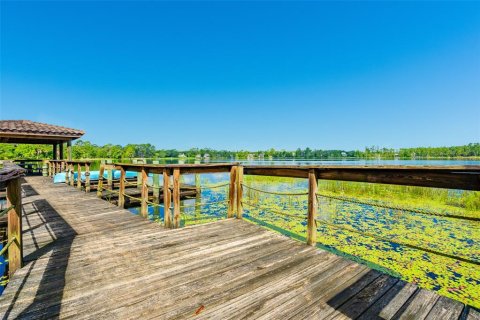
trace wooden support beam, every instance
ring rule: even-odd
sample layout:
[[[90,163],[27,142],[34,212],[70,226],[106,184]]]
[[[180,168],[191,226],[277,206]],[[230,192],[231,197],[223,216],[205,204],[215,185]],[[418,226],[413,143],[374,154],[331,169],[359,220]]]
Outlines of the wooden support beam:
[[[43,160],[42,165],[42,176],[47,177],[48,175],[48,164],[46,160]]]
[[[180,169],[176,167],[173,171],[173,197],[174,211],[173,224],[174,228],[178,228],[180,225]]]
[[[164,211],[164,221],[165,227],[170,228],[171,226],[171,213],[170,209],[171,201],[171,194],[169,186],[169,182],[170,178],[167,169],[163,169],[163,189]]]
[[[157,204],[159,203],[160,195],[160,177],[158,173],[153,173],[153,179],[152,177],[153,187],[153,202]],[[159,164],[159,161],[153,161],[153,164]],[[157,206],[154,208],[158,208]]]
[[[66,164],[65,177],[65,182],[68,186],[70,183],[70,175],[69,164]]]
[[[124,168],[122,167],[120,167],[120,176],[119,189],[118,202],[118,206],[123,208],[125,205],[125,186],[126,172]]]
[[[243,185],[242,187],[243,181],[243,166],[237,166],[236,173],[236,194],[237,192],[236,200],[237,218],[241,219],[243,214],[243,206],[242,202],[243,190]]]
[[[64,158],[64,147],[63,142],[61,143],[59,143],[58,155],[58,159],[61,160],[65,159]]]
[[[237,168],[238,167],[234,166],[231,168],[230,175],[229,196],[228,201],[229,199],[228,206],[227,217],[231,219],[234,215],[236,198],[235,200],[236,176]]]
[[[90,165],[89,163],[85,163],[85,192],[89,192],[91,191],[90,180]]]
[[[70,169],[72,180],[71,178],[70,184],[71,186],[75,186],[75,181],[74,177],[75,171],[75,166],[74,164],[70,164]]]
[[[8,249],[9,273],[10,278],[15,272],[15,271],[23,266],[23,252],[22,229],[22,211],[21,188],[21,178],[15,178],[17,179],[10,180],[7,185],[7,207],[13,206],[13,208],[8,211],[8,242],[13,241],[13,242]]]
[[[102,198],[103,190],[103,176],[105,168],[103,164],[101,164],[99,172],[98,182],[97,191],[97,197]]]
[[[144,168],[142,168],[141,175],[142,179],[141,196],[141,215],[145,218],[149,217],[148,216],[148,202],[147,204],[149,192],[148,191],[148,171]]]
[[[77,164],[77,188],[80,189],[81,189],[81,164]]]
[[[56,143],[52,145],[52,159],[54,160],[58,160],[57,156],[58,152],[57,154],[58,145]]]
[[[72,160],[72,145],[71,141],[68,141],[67,144],[67,158],[68,160]]]
[[[105,169],[107,173],[107,184],[109,189],[113,190],[113,175],[115,167],[116,166],[112,165],[112,160],[110,159],[106,159],[105,162]]]
[[[195,176],[195,184],[196,192],[197,194],[201,192],[201,183],[200,174],[196,173]]]
[[[314,168],[308,172],[308,191],[309,189],[308,198],[308,204],[307,227],[307,244],[312,246],[316,246],[316,234],[317,230],[316,226],[316,222],[315,220],[317,216],[317,190],[318,186],[317,183],[317,178]]]

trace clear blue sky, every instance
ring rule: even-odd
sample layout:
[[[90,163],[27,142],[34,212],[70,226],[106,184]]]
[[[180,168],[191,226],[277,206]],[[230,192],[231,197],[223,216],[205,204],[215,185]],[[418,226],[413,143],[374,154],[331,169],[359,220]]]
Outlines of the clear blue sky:
[[[294,149],[298,147],[355,149],[373,145],[392,147],[456,145],[480,141],[480,2],[177,2],[13,2],[1,1],[1,119],[29,119],[84,129],[87,133],[84,138],[98,144],[152,143],[159,148],[209,147],[231,149]]]

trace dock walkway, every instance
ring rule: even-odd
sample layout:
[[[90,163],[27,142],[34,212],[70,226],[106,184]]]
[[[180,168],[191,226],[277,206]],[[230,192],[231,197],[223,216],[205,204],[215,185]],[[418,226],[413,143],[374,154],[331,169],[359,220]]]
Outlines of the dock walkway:
[[[144,318],[170,319],[174,318],[223,319],[338,319],[344,318],[379,319],[438,319],[479,318],[478,312],[457,302],[383,274],[348,260],[293,240],[242,220],[232,219],[180,229],[166,229],[107,202],[69,186],[52,184],[50,179],[42,177],[27,177],[22,187],[24,191],[24,248],[25,266],[14,274],[0,300],[0,315],[5,319],[73,318],[78,319],[123,319]]]

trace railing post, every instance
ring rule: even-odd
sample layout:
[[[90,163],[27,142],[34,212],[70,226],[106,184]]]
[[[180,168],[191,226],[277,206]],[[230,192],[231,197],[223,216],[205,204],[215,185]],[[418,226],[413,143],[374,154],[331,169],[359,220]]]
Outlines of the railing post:
[[[178,228],[180,225],[180,169],[176,167],[173,171],[173,197],[174,211],[173,224],[174,228]]]
[[[70,172],[70,165],[71,164],[67,163],[65,165],[65,177],[66,177],[65,182],[67,185],[71,185],[70,184],[71,179],[73,179],[73,177],[71,177]]]
[[[44,160],[43,159],[42,168],[42,175],[43,177],[47,177],[49,174],[49,170],[48,163]]]
[[[196,173],[195,176],[195,184],[196,192],[197,194],[201,192],[201,183],[200,174]]]
[[[235,201],[235,199],[236,175],[237,167],[233,165],[230,171],[230,176],[229,195],[229,199],[227,215],[228,218],[232,218],[234,215]]]
[[[242,187],[243,181],[243,166],[237,166],[236,171],[236,191],[237,195],[236,199],[237,213],[237,218],[241,219],[243,214],[242,195],[243,197],[243,185]]]
[[[103,179],[104,169],[105,169],[103,164],[101,164],[99,172],[98,182],[97,191],[97,197],[102,198],[103,192]]]
[[[308,184],[309,188],[308,199],[308,205],[307,228],[307,244],[312,246],[316,246],[316,234],[317,230],[316,226],[316,222],[315,220],[317,216],[317,187],[318,189],[317,181],[317,177],[314,169],[310,169],[308,176]]]
[[[124,168],[122,167],[120,167],[120,175],[118,201],[118,206],[124,208],[125,204],[125,185],[126,173]]]
[[[66,167],[65,172],[65,182],[68,186],[70,183],[70,173],[69,166],[71,166],[67,163],[66,162],[65,169]]]
[[[111,159],[107,159],[106,162],[107,165],[110,165],[107,170],[107,184],[109,189],[112,190],[114,189],[113,182],[113,170],[114,170],[112,166],[111,165],[112,161]]]
[[[142,185],[142,178],[141,174],[137,174],[137,188],[139,188],[140,189]],[[134,162],[132,163],[136,164],[138,164],[141,162],[137,159],[132,161]]]
[[[160,178],[158,173],[153,173],[153,196],[153,202],[157,204],[159,203],[160,191]],[[159,164],[159,161],[153,161],[152,164]],[[158,206],[155,206],[155,208],[158,208]]]
[[[165,227],[170,228],[171,226],[171,213],[170,209],[171,201],[171,194],[169,186],[169,179],[170,181],[169,175],[167,169],[163,169],[163,192],[164,214],[164,221]]]
[[[90,180],[90,166],[87,162],[85,165],[85,190],[86,192],[90,192],[91,191]]]
[[[69,168],[71,177],[70,181],[70,185],[73,186],[75,185],[74,172],[75,166],[72,162],[72,164],[70,164]]]
[[[80,189],[81,189],[81,165],[79,162],[77,165],[77,188]]]
[[[142,168],[141,173],[142,178],[141,199],[141,215],[146,218],[148,217],[148,202],[147,204],[149,192],[148,187],[148,171],[144,168]]]
[[[23,252],[22,229],[22,211],[21,188],[21,178],[17,178],[7,182],[7,207],[13,206],[13,208],[8,211],[8,242],[13,241],[12,245],[8,248],[9,276],[11,277],[17,269],[23,267]]]

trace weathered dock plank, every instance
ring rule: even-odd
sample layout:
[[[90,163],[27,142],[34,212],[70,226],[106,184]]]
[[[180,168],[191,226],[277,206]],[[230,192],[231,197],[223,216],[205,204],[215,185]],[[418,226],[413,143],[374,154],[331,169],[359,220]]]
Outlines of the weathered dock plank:
[[[350,319],[436,318],[457,319],[463,314],[475,319],[476,311],[461,304],[329,253],[290,239],[239,219],[232,219],[180,229],[166,229],[98,198],[94,194],[83,193],[72,187],[52,184],[44,177],[28,177],[22,187],[25,192],[23,222],[25,266],[17,271],[0,299],[0,315],[5,319],[23,318],[128,319],[138,318],[175,319],[193,318],[206,319]]]

